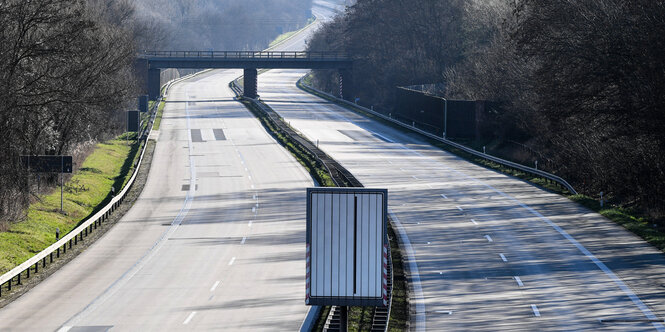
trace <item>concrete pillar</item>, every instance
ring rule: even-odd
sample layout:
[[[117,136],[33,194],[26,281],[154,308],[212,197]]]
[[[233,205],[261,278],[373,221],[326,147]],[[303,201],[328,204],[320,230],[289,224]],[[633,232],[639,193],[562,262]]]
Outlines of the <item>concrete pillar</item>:
[[[353,83],[353,73],[352,69],[340,69],[339,72],[340,78],[340,82],[341,98],[349,101],[354,102],[355,97]]]
[[[245,97],[254,99],[258,97],[257,90],[258,79],[257,74],[257,68],[244,68],[244,89],[243,94]]]
[[[152,68],[148,70],[147,88],[149,99],[152,100],[157,100],[162,92],[160,90],[161,88],[160,82],[161,78],[161,69],[152,69]]]
[[[147,89],[148,85],[147,81],[148,77],[148,61],[145,59],[136,59],[134,65],[134,73],[138,82],[138,85],[140,88],[139,94],[147,94]]]

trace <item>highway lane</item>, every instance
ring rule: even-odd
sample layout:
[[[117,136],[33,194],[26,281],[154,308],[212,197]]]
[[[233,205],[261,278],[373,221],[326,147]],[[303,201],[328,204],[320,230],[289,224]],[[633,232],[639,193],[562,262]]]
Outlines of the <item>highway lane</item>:
[[[213,71],[175,85],[170,92],[149,177],[142,195],[127,215],[92,247],[34,289],[0,311],[0,330],[50,330],[98,326],[111,326],[118,330],[205,330],[216,329],[239,330],[298,330],[309,308],[304,305],[304,188],[313,185],[311,178],[289,153],[275,142],[249,112],[233,99],[227,85],[241,71]]]
[[[311,178],[289,153],[277,144],[245,108],[234,100],[227,84],[242,73],[237,70],[218,70],[202,74],[172,86],[160,131],[150,136],[158,138],[151,170],[144,190],[136,203],[117,225],[85,252],[13,303],[0,310],[0,331],[47,330],[96,331],[111,328],[115,330],[297,330],[309,309],[304,303],[304,188],[314,185]],[[284,47],[302,47],[308,34],[335,13],[335,1],[316,0],[313,12],[319,20],[299,35],[294,36]]]
[[[298,130],[348,169],[367,187],[389,188],[392,216],[400,222],[410,241],[419,275],[413,275],[412,303],[419,311],[412,318],[412,328],[435,330],[663,330],[663,325],[646,319],[662,319],[665,311],[665,260],[660,252],[613,223],[563,198],[518,180],[472,164],[431,146],[415,135],[407,134],[362,117],[297,89],[294,82],[306,72],[301,70],[273,70],[259,77],[259,95]]]

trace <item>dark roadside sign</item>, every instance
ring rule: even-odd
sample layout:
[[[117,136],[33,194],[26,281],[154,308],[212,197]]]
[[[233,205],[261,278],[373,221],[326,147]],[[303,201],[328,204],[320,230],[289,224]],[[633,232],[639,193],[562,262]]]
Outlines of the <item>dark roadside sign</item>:
[[[21,164],[32,172],[41,173],[72,173],[73,167],[73,163],[72,156],[52,155],[46,155],[42,156],[20,156]]]

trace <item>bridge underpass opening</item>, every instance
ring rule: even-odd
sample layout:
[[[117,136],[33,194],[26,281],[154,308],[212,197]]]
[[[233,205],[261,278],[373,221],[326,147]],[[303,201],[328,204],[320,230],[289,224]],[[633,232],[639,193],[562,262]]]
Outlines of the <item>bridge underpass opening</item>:
[[[258,78],[257,69],[325,69],[338,70],[341,82],[340,93],[342,98],[352,101],[354,97],[353,90],[353,62],[350,57],[345,54],[333,52],[299,52],[231,51],[158,51],[154,52],[145,52],[137,57],[136,65],[139,76],[144,79],[143,85],[151,101],[160,97],[160,78],[161,70],[170,68],[179,69],[244,69],[244,96],[250,98],[258,98]]]

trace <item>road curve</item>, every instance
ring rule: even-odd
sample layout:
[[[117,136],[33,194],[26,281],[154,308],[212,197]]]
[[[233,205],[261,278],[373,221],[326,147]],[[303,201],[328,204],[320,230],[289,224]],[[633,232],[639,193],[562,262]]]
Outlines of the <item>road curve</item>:
[[[294,127],[352,172],[367,187],[389,188],[390,209],[411,243],[414,261],[408,262],[420,272],[412,277],[412,329],[417,330],[655,330],[664,330],[662,320],[665,309],[665,260],[660,252],[624,229],[560,196],[547,192],[522,181],[472,164],[428,144],[418,137],[375,122],[299,90],[294,83],[306,72],[301,70],[273,70],[259,77],[259,93],[263,101],[270,105]]]
[[[240,70],[217,70],[208,72],[174,85],[169,93],[160,130],[152,136],[158,137],[151,169],[144,189],[136,203],[118,224],[82,254],[14,302],[0,310],[0,331],[49,330],[73,331],[138,330],[298,330],[310,307],[304,306],[304,189],[313,185],[311,178],[297,161],[268,135],[260,124],[233,96],[227,84],[241,74]],[[313,12],[323,21],[334,15],[334,1],[317,0]],[[320,21],[289,40],[289,45],[303,45],[307,33],[318,27]]]

